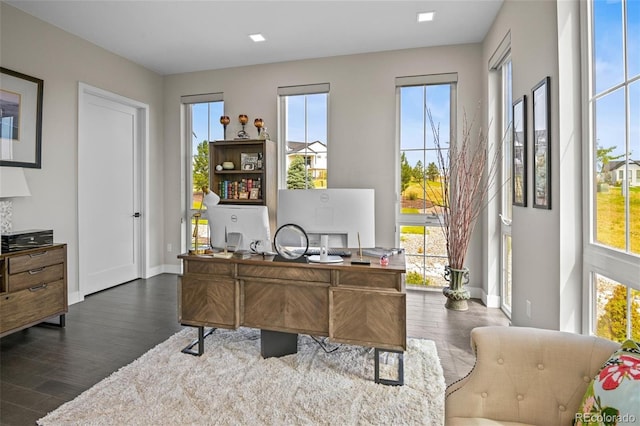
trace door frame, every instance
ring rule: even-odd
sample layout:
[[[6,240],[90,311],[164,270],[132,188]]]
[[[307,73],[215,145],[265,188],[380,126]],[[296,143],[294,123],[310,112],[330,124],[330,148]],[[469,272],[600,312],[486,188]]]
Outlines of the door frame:
[[[145,219],[149,210],[149,182],[148,169],[149,133],[149,105],[139,101],[116,94],[103,89],[79,82],[78,87],[78,145],[77,149],[78,161],[78,168],[76,172],[77,215],[80,216],[81,190],[79,171],[79,165],[83,158],[83,147],[82,138],[85,122],[85,108],[87,95],[99,97],[137,109],[136,124],[138,131],[137,160],[135,165],[139,180],[140,209],[141,215],[140,219],[139,251],[138,255],[139,261],[139,268],[138,275],[143,278],[151,276],[149,268],[149,221]],[[80,221],[77,220],[78,252],[78,293],[77,300],[70,300],[69,303],[74,303],[84,300],[86,286],[82,284],[84,277],[81,273],[82,255]]]

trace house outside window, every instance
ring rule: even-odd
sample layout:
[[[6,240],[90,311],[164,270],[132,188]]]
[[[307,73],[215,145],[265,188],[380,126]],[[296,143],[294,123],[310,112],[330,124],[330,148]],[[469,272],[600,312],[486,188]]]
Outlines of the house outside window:
[[[279,113],[280,154],[280,187],[290,189],[314,189],[327,188],[328,162],[328,142],[327,138],[328,126],[328,100],[329,84],[316,84],[312,85],[280,87],[278,91],[279,97]]]
[[[221,93],[214,93],[201,95],[183,96],[181,100],[185,111],[186,135],[187,145],[186,150],[188,161],[186,165],[186,211],[188,215],[185,222],[191,224],[187,237],[186,246],[193,247],[196,243],[193,239],[194,234],[198,236],[197,246],[207,246],[209,242],[209,228],[207,220],[203,218],[198,219],[194,218],[194,214],[207,208],[202,203],[204,186],[208,186],[210,181],[209,168],[209,141],[224,139],[224,130],[220,122],[220,116],[224,114],[224,104]],[[198,232],[194,232],[197,226]]]
[[[589,155],[585,157],[585,168],[588,172],[585,181],[585,231],[584,274],[588,297],[585,319],[585,329],[594,334],[617,341],[640,336],[640,184],[632,178],[640,159],[640,97],[640,32],[640,2],[629,0],[590,0],[582,5],[586,8],[584,25],[587,35],[585,44],[587,117],[585,134],[589,137]]]
[[[442,177],[439,171],[438,151],[428,113],[432,115],[434,125],[439,128],[439,143],[445,160],[449,145],[453,138],[455,124],[457,73],[396,78],[396,91],[398,114],[398,143],[399,147],[397,184],[400,197],[396,223],[398,246],[404,248],[407,265],[406,283],[410,286],[425,288],[441,288],[447,284],[443,276],[447,258],[446,243],[441,220],[441,211],[438,201],[443,196],[440,184]]]

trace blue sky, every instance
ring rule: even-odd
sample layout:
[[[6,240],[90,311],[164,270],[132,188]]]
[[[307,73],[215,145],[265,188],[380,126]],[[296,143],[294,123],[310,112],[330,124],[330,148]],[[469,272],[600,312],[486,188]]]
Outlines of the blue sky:
[[[433,133],[429,119],[425,114],[425,105],[431,112],[434,124],[439,128],[439,138],[441,146],[446,148],[450,140],[450,87],[447,83],[443,85],[402,87],[401,92],[401,107],[400,124],[401,128],[400,141],[401,149],[405,153],[407,160],[411,166],[415,166],[418,160],[422,162],[425,167],[431,162],[438,163],[435,151],[423,151],[424,148],[431,149],[435,148]]]
[[[594,29],[595,63],[595,92],[600,93],[622,82],[624,77],[623,69],[623,19],[622,0],[599,0],[594,2],[594,10],[595,22]],[[612,154],[617,155],[625,153],[625,96],[622,88],[599,99],[596,103],[596,137],[599,147],[616,147]],[[627,8],[627,64],[629,79],[640,74],[640,0],[630,0],[626,2]],[[630,87],[629,95],[630,121],[630,150],[633,159],[640,160],[640,81],[636,81]]]

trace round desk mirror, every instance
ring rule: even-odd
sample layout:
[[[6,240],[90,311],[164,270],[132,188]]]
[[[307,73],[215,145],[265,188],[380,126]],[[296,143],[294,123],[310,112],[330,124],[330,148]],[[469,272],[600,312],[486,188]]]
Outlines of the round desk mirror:
[[[275,233],[274,242],[275,249],[282,260],[294,261],[303,258],[308,248],[308,236],[301,226],[293,224],[287,224],[280,227]]]

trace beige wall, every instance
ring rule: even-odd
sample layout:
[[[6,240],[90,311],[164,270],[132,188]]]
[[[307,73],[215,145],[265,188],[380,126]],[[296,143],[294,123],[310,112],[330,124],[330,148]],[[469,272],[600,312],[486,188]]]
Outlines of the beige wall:
[[[558,98],[575,97],[574,89],[559,93],[559,80],[575,85],[575,12],[577,1],[506,1],[483,44],[405,50],[245,67],[162,77],[0,2],[0,65],[44,80],[43,168],[25,170],[33,196],[14,201],[14,228],[54,228],[56,240],[69,243],[69,285],[71,293],[78,293],[77,202],[77,114],[78,82],[83,82],[150,105],[149,196],[151,210],[146,214],[150,224],[149,268],[155,271],[179,271],[178,248],[182,245],[181,221],[184,217],[185,186],[183,176],[185,161],[180,95],[224,91],[226,111],[232,117],[244,112],[251,117],[261,116],[276,141],[277,86],[330,82],[330,187],[373,187],[376,191],[377,244],[395,245],[396,182],[395,97],[394,77],[445,72],[459,72],[458,113],[474,111],[481,100],[485,113],[490,110],[487,62],[504,36],[510,30],[514,78],[514,97],[530,94],[531,87],[547,75],[551,76],[553,210],[514,207],[513,310],[514,324],[566,329],[573,328],[580,313],[580,231],[579,136],[576,131],[575,111]],[[498,261],[495,251],[495,224],[488,216],[476,231],[467,263],[472,270],[472,294],[477,297],[498,297],[498,288],[493,271]],[[574,48],[572,63],[558,61],[559,30],[562,53]],[[532,318],[525,317],[524,301],[532,301]],[[483,271],[482,255],[486,256],[489,268]],[[168,243],[175,248],[170,254],[166,249]],[[487,244],[481,236],[487,234]]]
[[[512,321],[514,325],[580,331],[581,304],[582,232],[581,183],[580,88],[579,1],[530,1],[506,0],[483,44],[483,68],[485,97],[490,105],[493,98],[486,84],[489,79],[488,61],[506,34],[510,32],[513,73],[513,99],[527,95],[529,157],[528,184],[528,207],[514,207],[512,227],[513,275]],[[551,77],[551,163],[552,195],[551,210],[533,209],[532,204],[533,187],[531,166],[532,122],[532,105],[531,88],[546,76]],[[486,251],[497,257],[497,234],[488,233]],[[490,261],[485,282],[496,282],[498,264]],[[531,301],[531,318],[526,315],[526,301]],[[559,30],[562,36],[559,44]]]
[[[161,270],[164,257],[163,173],[162,118],[162,77],[135,64],[0,2],[0,62],[3,67],[44,80],[42,141],[42,169],[24,169],[32,196],[14,200],[13,229],[53,229],[55,241],[68,243],[68,270],[70,301],[76,301],[78,296],[77,161],[78,140],[77,135],[78,83],[82,82],[148,104],[150,109],[149,177],[153,183],[148,194],[151,208],[147,215],[150,225],[149,268]],[[117,174],[117,164],[113,171]]]
[[[481,44],[468,45],[415,49],[269,64],[169,76],[165,78],[165,165],[167,190],[165,204],[167,242],[176,247],[180,246],[180,221],[184,216],[184,183],[181,178],[185,162],[184,143],[180,125],[180,95],[214,92],[224,92],[225,111],[232,119],[241,113],[264,119],[272,139],[278,140],[277,129],[277,87],[317,83],[330,83],[329,106],[329,186],[336,188],[374,188],[376,199],[376,244],[395,247],[395,220],[397,195],[396,182],[396,165],[397,161],[395,77],[403,76],[458,72],[458,107],[460,120],[465,109],[471,116],[479,107],[482,96]],[[481,281],[480,239],[475,239],[467,264],[472,269],[471,283],[479,289]],[[177,265],[175,253],[167,253],[166,263]]]

